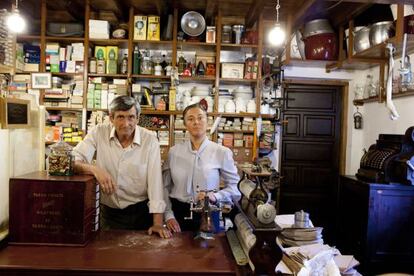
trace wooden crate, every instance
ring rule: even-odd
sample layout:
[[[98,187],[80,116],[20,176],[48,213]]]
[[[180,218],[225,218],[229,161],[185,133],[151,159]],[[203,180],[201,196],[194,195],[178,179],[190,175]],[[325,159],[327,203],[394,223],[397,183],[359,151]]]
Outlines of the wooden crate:
[[[10,243],[31,244],[66,245],[81,246],[86,244],[92,236],[95,230],[98,212],[97,197],[99,197],[96,182],[93,176],[87,175],[65,176],[50,176],[45,172],[36,172],[10,179]]]

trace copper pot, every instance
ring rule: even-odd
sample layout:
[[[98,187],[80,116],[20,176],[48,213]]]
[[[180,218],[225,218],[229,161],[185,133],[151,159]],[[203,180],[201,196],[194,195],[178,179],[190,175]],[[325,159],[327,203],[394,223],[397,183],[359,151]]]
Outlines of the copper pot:
[[[323,34],[319,34],[308,37],[304,39],[305,43],[305,51],[306,59],[317,60],[336,60],[338,55],[338,45],[336,35],[333,33],[325,33]]]

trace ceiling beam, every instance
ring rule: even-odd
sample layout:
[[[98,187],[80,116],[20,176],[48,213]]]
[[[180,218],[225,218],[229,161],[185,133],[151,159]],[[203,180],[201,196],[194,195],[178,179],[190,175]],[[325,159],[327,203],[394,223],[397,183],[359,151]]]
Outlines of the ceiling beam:
[[[91,3],[93,7],[97,10],[108,10],[113,12],[120,21],[128,21],[128,11],[129,11],[128,7],[124,6],[124,1],[112,0],[92,0]]]
[[[167,5],[166,2],[168,1],[160,0],[155,0],[156,10],[157,8],[157,14],[160,16],[164,14],[167,9]]]
[[[302,24],[306,15],[306,14],[310,9],[317,1],[318,0],[307,0],[301,4],[297,9],[292,9],[292,11],[296,11],[297,12],[293,12],[292,29],[296,29],[296,27]]]
[[[211,19],[216,12],[217,2],[217,0],[206,0],[206,6],[204,16],[207,19]]]
[[[246,27],[248,28],[253,26],[255,22],[259,19],[259,17],[263,10],[265,5],[265,0],[256,0],[255,2],[254,0],[250,7],[247,11],[245,18]]]
[[[70,0],[65,2],[65,7],[69,14],[75,19],[82,22],[84,21],[84,13],[78,11],[84,11],[84,5],[79,4],[79,2]]]
[[[358,3],[375,4],[395,4],[399,3],[404,4],[412,4],[412,0],[347,0],[342,2],[354,3]],[[331,2],[339,2],[342,0],[326,0],[324,1]]]
[[[336,27],[340,25],[348,23],[351,20],[361,14],[373,5],[373,3],[361,3],[358,5],[351,5],[353,6],[344,5],[340,7],[341,12],[335,14],[338,16],[332,17],[330,21],[333,26]]]

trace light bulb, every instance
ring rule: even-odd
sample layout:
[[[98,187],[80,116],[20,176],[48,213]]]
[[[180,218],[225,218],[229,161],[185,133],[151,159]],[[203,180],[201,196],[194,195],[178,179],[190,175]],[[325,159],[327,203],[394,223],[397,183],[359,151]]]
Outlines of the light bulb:
[[[285,33],[283,29],[281,28],[280,24],[277,23],[274,28],[270,31],[268,37],[269,41],[272,45],[279,46],[283,44],[285,40]]]
[[[26,22],[25,21],[21,16],[18,10],[16,9],[8,16],[6,24],[7,24],[8,28],[11,32],[19,33],[23,31],[24,30],[26,26]]]

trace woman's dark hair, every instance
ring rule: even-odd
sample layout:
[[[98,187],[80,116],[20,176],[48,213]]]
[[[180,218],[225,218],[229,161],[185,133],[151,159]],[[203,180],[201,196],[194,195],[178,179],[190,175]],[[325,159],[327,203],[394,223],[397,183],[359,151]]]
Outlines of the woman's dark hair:
[[[205,114],[207,117],[207,112],[204,106],[205,105],[203,105],[199,103],[197,103],[189,105],[184,109],[183,113],[184,123],[185,121],[185,117],[187,113],[190,109],[197,108],[201,109]]]
[[[109,109],[110,114],[114,114],[117,111],[127,111],[133,107],[135,107],[137,118],[140,114],[141,110],[140,105],[134,98],[129,96],[123,95],[124,96],[119,96],[115,98],[114,99],[110,104]]]

